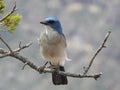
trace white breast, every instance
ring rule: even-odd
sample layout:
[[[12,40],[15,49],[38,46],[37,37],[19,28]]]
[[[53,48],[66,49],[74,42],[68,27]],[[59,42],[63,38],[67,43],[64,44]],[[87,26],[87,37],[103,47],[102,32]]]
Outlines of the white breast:
[[[40,46],[42,57],[48,61],[49,61],[54,65],[63,65],[65,63],[66,55],[66,51],[65,50],[66,46],[66,42],[63,36],[61,35],[57,32],[53,30],[48,30],[47,28],[46,32],[41,34],[40,39]]]

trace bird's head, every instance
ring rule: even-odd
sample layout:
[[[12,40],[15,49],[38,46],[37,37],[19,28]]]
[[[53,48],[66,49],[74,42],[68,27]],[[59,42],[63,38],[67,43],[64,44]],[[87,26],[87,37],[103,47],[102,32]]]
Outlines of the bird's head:
[[[49,17],[44,20],[46,21],[39,22],[42,24],[47,26],[48,27],[52,28],[52,30],[59,32],[57,33],[62,33],[62,28],[59,20],[58,19],[58,18],[53,17]]]

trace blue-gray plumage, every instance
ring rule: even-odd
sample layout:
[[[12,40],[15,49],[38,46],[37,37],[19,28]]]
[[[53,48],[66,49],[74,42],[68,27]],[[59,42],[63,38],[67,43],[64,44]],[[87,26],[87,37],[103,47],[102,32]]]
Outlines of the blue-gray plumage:
[[[68,59],[67,56],[65,49],[66,49],[66,42],[65,35],[63,34],[61,25],[59,20],[57,19],[59,18],[52,17],[48,17],[50,18],[46,18],[45,21],[39,23],[41,23],[41,24],[45,25],[45,27],[46,31],[41,33],[40,38],[40,48],[43,59],[44,59],[50,62],[52,66],[53,65],[55,68],[56,66],[56,69],[61,71],[65,71],[64,68],[64,64],[66,59]],[[53,72],[52,75],[52,79],[54,84],[56,85],[67,84],[67,78],[66,76],[60,75],[56,72]]]

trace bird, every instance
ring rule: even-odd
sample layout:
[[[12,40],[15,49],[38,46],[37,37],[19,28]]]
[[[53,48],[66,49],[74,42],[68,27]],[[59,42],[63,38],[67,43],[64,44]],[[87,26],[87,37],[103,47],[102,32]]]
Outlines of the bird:
[[[45,31],[43,32],[41,32],[39,41],[40,45],[40,51],[42,58],[46,60],[46,61],[50,63],[51,66],[54,66],[52,67],[56,70],[52,72],[52,81],[54,85],[67,85],[68,83],[67,76],[61,75],[57,72],[61,71],[65,72],[64,65],[66,60],[69,60],[67,56],[66,49],[67,45],[66,40],[66,38],[62,30],[62,27],[60,22],[58,18],[54,17],[47,17],[49,18],[45,18],[45,20],[40,22],[40,25],[41,23],[44,27],[45,25]]]

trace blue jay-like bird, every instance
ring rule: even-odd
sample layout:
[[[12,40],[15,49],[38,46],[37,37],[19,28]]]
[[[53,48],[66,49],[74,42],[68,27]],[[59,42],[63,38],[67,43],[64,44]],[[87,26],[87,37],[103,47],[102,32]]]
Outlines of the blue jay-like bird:
[[[44,31],[46,32],[42,32],[40,36],[40,46],[41,52],[43,59],[48,60],[46,61],[50,62],[51,65],[54,66],[54,67],[56,70],[65,71],[64,67],[65,61],[66,60],[68,59],[67,56],[65,49],[66,49],[66,39],[64,34],[63,34],[61,25],[59,20],[57,19],[59,18],[52,17],[48,17],[50,18],[46,18],[45,21],[39,22],[44,25],[46,30]],[[52,78],[53,84],[58,85],[64,85],[68,83],[67,78],[68,77],[58,74],[59,73],[55,71],[55,72],[52,73]]]

